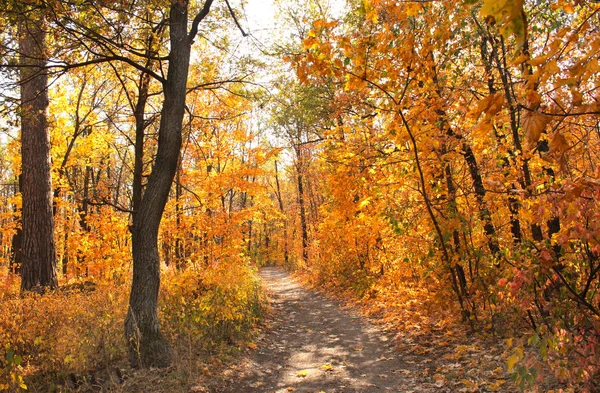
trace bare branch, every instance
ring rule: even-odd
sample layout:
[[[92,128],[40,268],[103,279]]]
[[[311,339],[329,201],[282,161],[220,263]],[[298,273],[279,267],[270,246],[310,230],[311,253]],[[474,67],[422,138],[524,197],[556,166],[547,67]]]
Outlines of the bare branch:
[[[198,32],[198,26],[201,21],[207,16],[209,12],[213,2],[213,0],[206,0],[204,6],[200,12],[196,15],[192,23],[191,29],[189,34],[187,38],[190,44],[192,43],[195,38]]]
[[[234,11],[230,5],[229,1],[227,0],[225,0],[226,4],[231,15],[236,25],[241,32],[243,36],[243,37],[247,37],[248,35],[243,29],[240,24],[236,16]]]

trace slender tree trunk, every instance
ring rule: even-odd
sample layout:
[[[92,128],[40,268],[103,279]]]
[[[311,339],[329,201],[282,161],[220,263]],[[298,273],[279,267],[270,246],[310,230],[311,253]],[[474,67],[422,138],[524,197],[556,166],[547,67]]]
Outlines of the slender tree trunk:
[[[300,152],[298,152],[299,163],[297,167],[297,177],[298,199],[299,206],[300,212],[300,217],[302,248],[302,257],[305,263],[308,262],[308,235],[306,213],[306,208],[304,188],[303,181],[303,165],[300,164],[301,160]]]
[[[17,223],[16,232],[12,237],[11,244],[11,250],[10,271],[14,274],[21,274],[22,258],[22,228],[20,216]],[[21,182],[22,176],[17,176],[17,182],[15,185],[15,189],[14,194],[21,191]],[[12,206],[15,214],[18,212],[18,208],[16,204]]]
[[[475,22],[478,26],[482,37],[480,48],[481,58],[485,68],[485,72],[487,76],[487,80],[488,90],[490,94],[495,94],[497,91],[495,85],[495,80],[493,70],[493,63],[494,59],[497,59],[497,48],[492,37],[487,36],[485,29],[479,24],[475,17]],[[510,214],[510,224],[513,243],[518,244],[520,243],[522,239],[519,215],[519,210],[520,202],[514,194],[509,193],[508,200],[508,206]],[[508,168],[511,164],[506,156],[503,160],[503,167]],[[490,49],[488,53],[488,42],[490,45]],[[512,128],[514,123],[510,123]],[[501,143],[500,138],[497,142]]]
[[[132,210],[134,215],[139,207],[142,196],[142,189],[144,150],[144,141],[146,125],[145,114],[146,103],[147,103],[150,78],[148,74],[141,74],[138,89],[138,98],[134,110],[134,115],[136,128],[135,137],[133,183]]]
[[[495,228],[492,221],[492,217],[490,212],[486,205],[485,201],[486,191],[484,187],[477,160],[470,146],[465,142],[462,143],[462,154],[468,166],[479,207],[479,214],[480,218],[484,223],[484,231],[488,240],[488,247],[495,256],[500,250]]]
[[[419,176],[420,190],[424,200],[425,206],[434,228],[442,253],[442,259],[449,272],[452,287],[456,294],[463,314],[463,318],[469,321],[473,330],[474,328],[474,322],[469,318],[470,312],[468,309],[468,304],[465,304],[464,292],[460,289],[467,285],[464,276],[464,271],[461,266],[457,264],[453,264],[449,248],[446,243],[444,232],[441,227],[434,212],[432,204],[427,191],[427,184],[421,164],[417,142],[409,124],[401,108],[398,113],[409,136],[414,152],[415,165]]]
[[[461,141],[462,143],[461,153],[467,164],[477,198],[479,210],[479,217],[484,223],[484,231],[488,241],[488,246],[492,254],[496,255],[500,250],[497,238],[496,230],[493,224],[491,214],[485,203],[485,197],[486,193],[479,168],[478,163],[471,147],[460,134],[455,133],[453,129],[447,124],[446,115],[446,111],[442,107],[439,120],[441,127],[447,126],[446,135]],[[437,75],[437,71],[434,54],[430,54],[432,62],[432,78],[437,87],[436,92],[439,98],[443,100],[442,92]],[[455,198],[455,188],[452,183],[451,172],[448,174],[449,166],[446,171],[448,189],[450,194]],[[493,75],[489,75],[488,80],[490,92],[494,90]],[[481,48],[483,60],[487,58],[485,54],[485,44]],[[454,242],[458,245],[457,233],[454,231]],[[486,71],[490,71],[492,66],[487,66]],[[457,204],[454,200],[454,208]]]
[[[48,106],[47,77],[44,68],[46,64],[45,42],[46,36],[41,15],[36,21],[37,11],[29,12],[29,19],[22,20],[19,25],[19,44],[21,56],[21,87],[22,155],[22,229],[23,233],[22,256],[22,290],[42,290],[47,287],[54,288],[58,286],[54,236],[54,226],[50,156],[50,144],[46,114]]]
[[[504,45],[503,37],[499,37],[503,56],[501,61],[497,51],[495,53],[496,66],[501,78],[504,91],[504,96],[508,105],[509,109],[511,132],[514,146],[516,153],[520,155],[523,151],[519,133],[518,118],[518,114],[519,110],[513,98],[512,91],[512,82],[506,64],[506,51]],[[521,180],[521,187],[531,193],[532,180],[529,165],[529,159],[524,158],[522,164],[523,180]],[[532,236],[534,240],[539,241],[543,240],[543,234],[540,225],[532,222],[531,227]],[[515,199],[511,204],[518,202]]]
[[[175,253],[175,265],[178,270],[185,268],[185,254],[184,245],[183,241],[180,236],[181,216],[181,205],[180,207],[182,193],[181,178],[182,167],[181,166],[181,158],[179,163],[176,175],[175,194],[176,204],[175,202],[176,225]]]
[[[158,234],[160,223],[177,168],[182,142],[182,124],[184,115],[191,46],[197,30],[197,25],[208,13],[213,0],[207,0],[203,8],[196,17],[192,26],[192,31],[188,36],[188,1],[172,1],[169,15],[170,43],[169,65],[166,79],[164,83],[164,99],[160,123],[156,158],[145,190],[133,220],[132,234],[133,278],[128,311],[125,322],[125,333],[129,346],[129,356],[132,366],[145,366],[166,367],[170,365],[173,356],[171,347],[160,332],[157,308],[160,282],[160,265],[158,249]]]
[[[278,168],[277,161],[275,161],[275,176],[277,196],[279,207],[282,214],[286,217],[285,214],[283,202],[281,192],[279,179],[278,172]],[[289,259],[288,242],[288,234],[287,221],[284,217],[284,260],[285,266],[288,266]]]

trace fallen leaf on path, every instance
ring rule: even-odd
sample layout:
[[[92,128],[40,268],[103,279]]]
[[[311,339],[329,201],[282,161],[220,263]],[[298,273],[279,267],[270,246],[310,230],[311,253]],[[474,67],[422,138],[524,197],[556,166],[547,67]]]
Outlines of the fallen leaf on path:
[[[499,391],[506,382],[505,380],[499,380],[487,386],[487,390],[494,392],[495,392]]]
[[[441,374],[435,374],[434,373],[433,378],[437,387],[441,387],[445,384],[446,380],[445,376]]]
[[[332,371],[333,369],[332,365],[328,363],[323,365],[322,364],[321,369],[324,371]]]
[[[302,371],[298,371],[297,374],[298,377],[306,377],[307,375],[307,370],[300,370]]]
[[[460,393],[474,393],[479,391],[479,385],[471,380],[463,379],[460,382],[464,384],[467,387],[460,389]]]
[[[353,346],[352,348],[353,350],[359,352],[357,351],[362,351],[364,348],[364,346]]]

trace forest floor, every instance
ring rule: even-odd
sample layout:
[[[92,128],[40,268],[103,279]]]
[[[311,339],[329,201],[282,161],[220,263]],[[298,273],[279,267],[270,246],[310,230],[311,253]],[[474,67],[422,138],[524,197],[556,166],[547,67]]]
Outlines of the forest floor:
[[[252,346],[253,350],[233,366],[210,378],[207,385],[192,387],[191,392],[231,393],[258,392],[272,393],[297,392],[325,393],[350,392],[457,393],[480,392],[516,392],[507,376],[503,345],[464,335],[446,336],[447,330],[439,329],[437,338],[434,330],[427,336],[405,332],[393,335],[357,312],[356,307],[346,306],[307,288],[278,268],[263,268],[261,275],[272,299],[272,312],[261,335]]]

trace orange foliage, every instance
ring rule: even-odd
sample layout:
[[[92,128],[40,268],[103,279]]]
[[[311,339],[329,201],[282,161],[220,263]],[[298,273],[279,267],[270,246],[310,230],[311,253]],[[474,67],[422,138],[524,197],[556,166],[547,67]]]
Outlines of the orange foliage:
[[[539,349],[537,358],[509,356],[509,370],[522,388],[535,383],[539,365],[544,362],[563,382],[581,383],[592,390],[600,372],[600,366],[594,354],[600,349],[598,294],[600,287],[600,263],[598,259],[598,182],[597,153],[600,141],[596,132],[598,109],[598,53],[597,6],[580,1],[577,7],[562,1],[550,9],[534,7],[522,1],[484,1],[478,16],[469,5],[449,1],[409,4],[383,0],[357,3],[343,23],[317,19],[302,43],[303,51],[290,60],[303,84],[324,86],[329,92],[329,115],[336,125],[320,130],[323,140],[311,153],[321,158],[310,167],[318,174],[319,214],[311,223],[312,254],[305,273],[318,282],[355,290],[358,296],[377,297],[375,303],[387,313],[404,313],[393,305],[397,287],[418,286],[417,292],[404,291],[400,297],[412,297],[422,303],[431,289],[445,297],[451,293],[462,311],[463,320],[474,330],[501,329],[504,335],[526,326],[529,345]],[[561,27],[554,31],[549,21]]]

